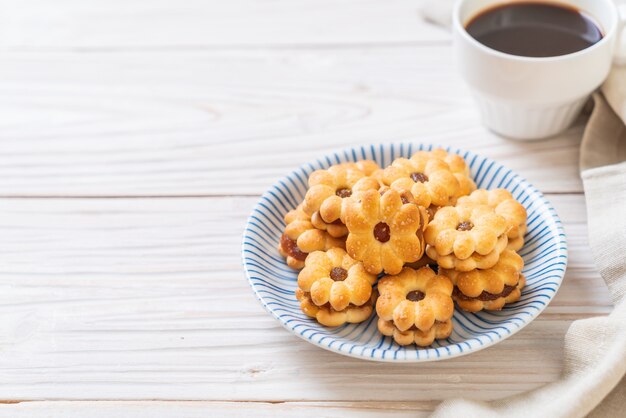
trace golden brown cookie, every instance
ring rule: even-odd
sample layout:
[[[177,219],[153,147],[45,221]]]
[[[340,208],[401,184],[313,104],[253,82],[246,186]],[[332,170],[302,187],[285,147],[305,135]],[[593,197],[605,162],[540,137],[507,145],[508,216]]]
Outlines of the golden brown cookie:
[[[328,232],[332,237],[338,238],[345,237],[348,233],[347,227],[342,223],[340,219],[330,223],[326,223],[321,217],[320,212],[315,212],[311,217],[311,222],[315,228]]]
[[[439,159],[445,162],[453,173],[464,174],[462,175],[469,176],[470,174],[470,170],[463,157],[457,154],[449,153],[445,150],[441,148],[436,148],[429,152],[431,156]]]
[[[453,172],[459,183],[459,187],[456,194],[451,199],[451,203],[454,204],[458,198],[469,194],[476,189],[476,185],[470,176],[470,171],[464,159],[459,155],[449,153],[443,149],[435,149],[430,152],[431,156],[438,158],[445,162],[449,166],[451,171]]]
[[[424,250],[423,232],[428,222],[427,212],[424,208],[411,203],[403,203],[399,194],[393,190],[388,190],[381,195],[377,190],[369,190],[359,193],[346,200],[344,207],[344,219],[349,232],[346,244],[346,248],[349,255],[357,260],[362,261],[366,270],[373,275],[384,271],[389,274],[396,274],[401,271],[404,263],[415,262],[422,257]]]
[[[508,249],[517,250],[523,246],[523,237],[527,229],[526,225],[527,213],[524,207],[516,200],[515,200],[510,192],[504,189],[499,189],[487,190],[482,189],[472,192],[469,196],[461,197],[458,201],[457,206],[466,205],[486,205],[492,207],[496,213],[503,217],[507,223],[507,235],[509,239]]]
[[[450,201],[451,204],[456,204],[458,198],[469,195],[471,193],[476,189],[476,185],[470,177],[462,175],[455,173],[455,176],[459,182],[459,187],[457,191]]]
[[[498,262],[491,268],[482,270],[478,269],[466,272],[461,272],[454,270],[441,269],[439,273],[448,276],[454,285],[453,298],[462,309],[472,312],[483,310],[500,310],[506,304],[520,300],[521,290],[525,284],[525,279],[521,272],[524,265],[523,259],[516,253],[510,250],[504,250],[501,255]]]
[[[384,175],[384,170],[380,168],[378,169],[373,171],[369,176],[369,177],[374,179],[375,180],[379,183],[379,187],[383,187],[386,186],[383,179]]]
[[[380,170],[380,166],[376,162],[372,160],[361,160],[356,162],[350,162],[342,163],[342,165],[356,169],[363,172],[367,176],[371,176],[378,170]]]
[[[413,195],[410,191],[406,191],[399,189],[394,189],[401,195],[401,200],[403,204],[408,203],[412,203],[421,206],[417,202]],[[437,211],[441,207],[432,205],[426,208],[426,212],[428,215],[428,219],[432,220]],[[387,191],[391,189],[391,186],[382,185],[379,190],[379,193],[382,195]]]
[[[426,208],[432,205],[441,206],[450,204],[450,199],[458,193],[459,183],[447,164],[443,160],[431,156],[428,152],[420,151],[409,158],[399,158],[393,161],[391,165],[384,169],[383,178],[384,183],[400,193],[411,192],[417,204]]]
[[[310,294],[299,288],[296,291],[296,297],[301,303],[302,312],[308,316],[316,319],[320,324],[331,327],[339,326],[348,323],[358,323],[367,320],[372,314],[376,300],[377,292],[373,290],[369,300],[361,306],[350,305],[341,311],[336,311],[328,304],[321,306],[315,305],[311,299]]]
[[[411,192],[409,191],[397,188],[393,188],[400,196],[403,204],[410,203],[415,204],[419,206],[416,200]],[[379,193],[381,196],[386,192],[393,189],[391,187],[386,185],[382,185],[379,189]],[[430,208],[427,208],[427,213],[430,213]]]
[[[379,297],[376,304],[376,311],[379,317],[378,326],[381,333],[388,336],[392,336],[398,344],[403,345],[414,343],[421,346],[428,346],[437,338],[447,338],[453,329],[451,320],[454,309],[454,304],[451,296],[453,289],[452,283],[448,277],[437,274],[427,266],[417,270],[406,267],[398,275],[382,277],[378,285]]]
[[[436,321],[431,328],[425,331],[415,328],[411,328],[405,331],[401,331],[393,325],[393,321],[386,321],[380,318],[379,317],[377,324],[378,329],[383,335],[392,337],[399,345],[408,345],[414,343],[419,346],[426,347],[432,344],[435,339],[443,339],[449,337],[453,329],[453,325],[451,320],[440,322]]]
[[[303,269],[307,256],[309,252],[327,250],[334,247],[346,248],[344,239],[332,237],[329,233],[315,228],[311,222],[311,218],[302,209],[300,204],[297,208],[287,213],[284,218],[286,225],[285,230],[278,245],[278,250],[281,255],[286,258],[288,266],[295,269]]]
[[[303,208],[304,212],[312,216],[315,212],[319,212],[322,220],[326,223],[331,223],[340,219],[342,212],[342,203],[344,199],[359,191],[371,189],[378,189],[379,185],[376,180],[367,176],[364,171],[371,171],[370,163],[360,162],[358,163],[345,163],[332,166],[325,170],[316,170],[309,177],[309,189],[306,194]]]
[[[508,241],[506,234],[506,222],[503,217],[495,213],[494,209],[485,205],[464,205],[454,207],[450,206],[440,208],[426,229],[424,236],[428,247],[426,251],[428,256],[437,262],[443,268],[467,271],[477,268],[490,268],[497,262],[500,254],[506,246]]]
[[[310,253],[305,262],[305,266],[298,276],[298,287],[309,294],[311,301],[318,306],[329,304],[334,311],[342,311],[350,305],[361,306],[371,298],[372,287],[376,280],[376,276],[366,272],[362,264],[353,259],[342,248],[333,248],[326,251],[318,251]]]
[[[514,238],[509,238],[508,240],[507,249],[514,251],[518,251],[524,246],[525,240],[525,235],[527,231],[527,226],[525,222],[524,224],[520,226],[518,230],[519,232],[518,236]]]

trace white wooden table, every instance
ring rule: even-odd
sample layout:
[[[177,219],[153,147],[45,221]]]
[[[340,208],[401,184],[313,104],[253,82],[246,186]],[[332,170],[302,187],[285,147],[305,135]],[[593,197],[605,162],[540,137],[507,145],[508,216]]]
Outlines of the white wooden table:
[[[583,121],[556,139],[536,143],[511,142],[491,134],[482,125],[467,90],[453,69],[449,33],[420,21],[417,1],[393,0],[132,0],[1,0],[0,5],[0,349],[0,415],[13,417],[240,416],[418,416],[427,414],[443,399],[460,396],[491,400],[531,389],[556,379],[561,369],[563,336],[572,320],[609,313],[610,299],[589,255],[584,202],[577,167]],[[424,141],[467,148],[498,160],[524,176],[547,195],[565,223],[571,258],[562,288],[545,312],[523,331],[496,346],[468,356],[437,363],[402,365],[363,362],[321,350],[288,333],[257,303],[242,273],[239,249],[244,222],[255,201],[272,182],[300,164],[338,147],[391,140]]]

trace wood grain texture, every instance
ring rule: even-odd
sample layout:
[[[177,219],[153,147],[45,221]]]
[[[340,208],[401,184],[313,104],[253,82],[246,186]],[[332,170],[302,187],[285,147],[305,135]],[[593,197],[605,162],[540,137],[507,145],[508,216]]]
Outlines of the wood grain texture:
[[[424,417],[436,406],[436,402],[280,402],[276,403],[262,402],[215,402],[197,401],[193,402],[131,401],[93,401],[71,402],[55,401],[57,402],[27,402],[0,406],[0,415],[9,414],[13,418],[40,417],[44,414],[46,418],[83,418],[87,416],[94,418],[170,418],[205,418],[209,417],[224,418],[239,418],[243,416],[250,416],[261,418],[273,418],[277,416],[296,416],[302,418],[337,418],[348,417],[377,418],[382,415],[397,418],[415,418]]]
[[[5,400],[60,399],[141,400],[160,399],[234,401],[368,401],[431,402],[455,396],[490,399],[517,393],[556,379],[560,371],[563,336],[572,320],[609,313],[610,303],[604,283],[593,268],[587,245],[583,196],[577,195],[548,195],[564,221],[572,258],[562,288],[545,312],[524,330],[500,344],[472,355],[437,363],[402,365],[362,362],[319,349],[288,333],[264,311],[251,292],[240,267],[239,249],[244,220],[257,198],[249,197],[153,199],[0,199],[0,252],[2,259],[0,314],[0,392]]]
[[[260,194],[277,179],[306,162],[337,148],[372,143],[409,140],[466,148],[496,159],[525,177],[543,192],[582,192],[578,171],[578,150],[582,128],[581,122],[555,140],[526,143],[499,138],[483,127],[469,93],[453,68],[450,47],[440,46],[335,49],[96,53],[12,53],[4,55],[0,71],[0,154],[0,196],[115,196]]]
[[[450,40],[447,31],[428,24],[421,19],[419,12],[421,1],[405,0],[370,1],[366,0],[346,0],[339,2],[331,0],[186,0],[174,2],[167,0],[97,0],[86,2],[78,0],[60,0],[53,3],[43,0],[2,0],[0,4],[0,26],[1,30],[0,47],[11,49],[57,50],[62,49],[134,49],[181,47],[250,47],[361,44],[418,43]]]
[[[443,399],[460,396],[493,400],[556,380],[561,368],[563,336],[572,320],[608,313],[611,308],[606,287],[593,266],[587,242],[585,210],[577,164],[584,118],[559,138],[537,143],[510,142],[484,129],[468,91],[453,69],[449,33],[419,19],[421,1],[317,0],[89,0],[0,0],[0,345],[0,417],[241,417],[336,417],[423,416]],[[539,318],[515,336],[482,352],[438,363],[402,365],[363,362],[321,350],[288,333],[260,307],[243,276],[239,251],[245,220],[260,192],[297,166],[337,148],[402,139],[462,147],[499,160],[547,193],[565,224],[571,256],[565,280],[555,299]]]

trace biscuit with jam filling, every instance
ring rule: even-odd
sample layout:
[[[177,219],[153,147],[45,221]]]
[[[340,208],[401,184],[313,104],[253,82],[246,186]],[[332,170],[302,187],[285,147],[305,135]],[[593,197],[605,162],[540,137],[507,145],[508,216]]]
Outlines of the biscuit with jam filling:
[[[517,251],[524,245],[524,235],[527,229],[526,221],[527,219],[527,212],[523,205],[516,200],[508,190],[501,189],[486,190],[482,189],[474,191],[469,196],[461,197],[458,201],[457,205],[486,205],[492,207],[494,211],[505,219],[507,224],[508,249]]]
[[[322,221],[328,224],[338,221],[341,217],[343,200],[356,192],[371,189],[378,189],[378,182],[365,173],[373,171],[370,163],[378,165],[372,161],[368,163],[361,161],[357,163],[345,163],[332,166],[325,170],[316,170],[309,177],[309,188],[306,194],[303,207],[304,212],[311,216],[318,211]]]
[[[371,298],[372,287],[376,280],[376,276],[367,272],[361,263],[351,258],[342,248],[333,248],[326,251],[317,251],[309,254],[305,262],[305,266],[298,275],[298,287],[303,291],[309,294],[312,302],[319,307],[328,304],[334,311],[342,311],[350,305],[361,306]]]
[[[451,296],[453,289],[452,283],[448,277],[436,274],[432,269],[427,266],[417,270],[405,266],[400,274],[382,277],[378,285],[379,297],[376,304],[376,311],[379,317],[378,324],[379,331],[387,336],[391,336],[399,345],[406,345],[414,343],[420,346],[429,346],[435,339],[446,338],[451,334],[453,328],[451,319],[454,311],[454,304]]]
[[[435,149],[429,152],[431,157],[439,158],[447,164],[459,183],[459,187],[456,194],[451,199],[451,204],[454,204],[459,197],[469,195],[472,191],[476,190],[476,185],[470,176],[470,170],[463,157],[457,154],[449,153],[443,149],[439,148],[440,149]]]
[[[494,209],[485,205],[467,205],[448,206],[440,208],[426,229],[424,236],[427,244],[426,252],[429,257],[436,261],[439,266],[448,269],[454,269],[462,271],[468,271],[478,268],[485,269],[490,268],[496,264],[502,251],[506,248],[508,241],[506,233],[506,220],[501,216],[495,213]]]
[[[301,270],[304,266],[308,253],[316,251],[325,250],[336,247],[345,248],[345,240],[340,238],[335,238],[325,231],[315,228],[311,221],[311,217],[304,212],[301,204],[295,209],[287,213],[284,218],[286,225],[284,232],[281,237],[278,246],[278,251],[286,260],[288,266],[294,269]]]
[[[299,288],[296,291],[296,298],[300,301],[302,312],[308,316],[317,320],[320,324],[331,327],[339,326],[348,323],[359,323],[368,319],[372,314],[378,293],[374,290],[367,302],[360,306],[353,305],[349,305],[341,311],[337,311],[332,308],[329,303],[322,306],[316,305],[311,299],[311,295]]]
[[[466,311],[475,312],[482,310],[500,310],[507,304],[519,300],[521,291],[525,284],[525,279],[521,272],[524,265],[523,259],[516,253],[510,250],[504,250],[501,255],[499,260],[492,268],[481,270],[477,269],[467,272],[461,272],[454,270],[441,269],[440,273],[450,278],[455,287],[452,296],[459,306]]]
[[[400,194],[394,190],[388,190],[381,195],[377,190],[367,190],[347,199],[344,208],[345,212],[344,219],[349,232],[346,243],[347,252],[353,258],[362,262],[366,270],[372,274],[378,274],[384,271],[388,274],[399,274],[405,263],[415,262],[421,258],[424,252],[424,242],[423,233],[428,221],[428,216],[424,208],[411,203],[403,203]]]
[[[383,178],[384,183],[400,193],[410,192],[418,205],[428,208],[432,205],[439,206],[449,205],[451,198],[457,194],[459,187],[459,183],[447,164],[442,159],[431,157],[429,153],[424,151],[414,154],[410,159],[404,158],[398,158],[389,166],[384,169]]]

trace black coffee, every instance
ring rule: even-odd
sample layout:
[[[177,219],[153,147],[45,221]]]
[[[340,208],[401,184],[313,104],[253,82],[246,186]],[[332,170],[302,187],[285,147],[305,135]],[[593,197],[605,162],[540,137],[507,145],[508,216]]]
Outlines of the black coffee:
[[[471,19],[466,28],[469,34],[481,43],[493,49],[506,53],[520,56],[535,57],[547,57],[563,55],[579,51],[596,43],[602,39],[602,32],[592,20],[576,9],[562,5],[547,3],[525,2],[514,2],[487,9]]]

